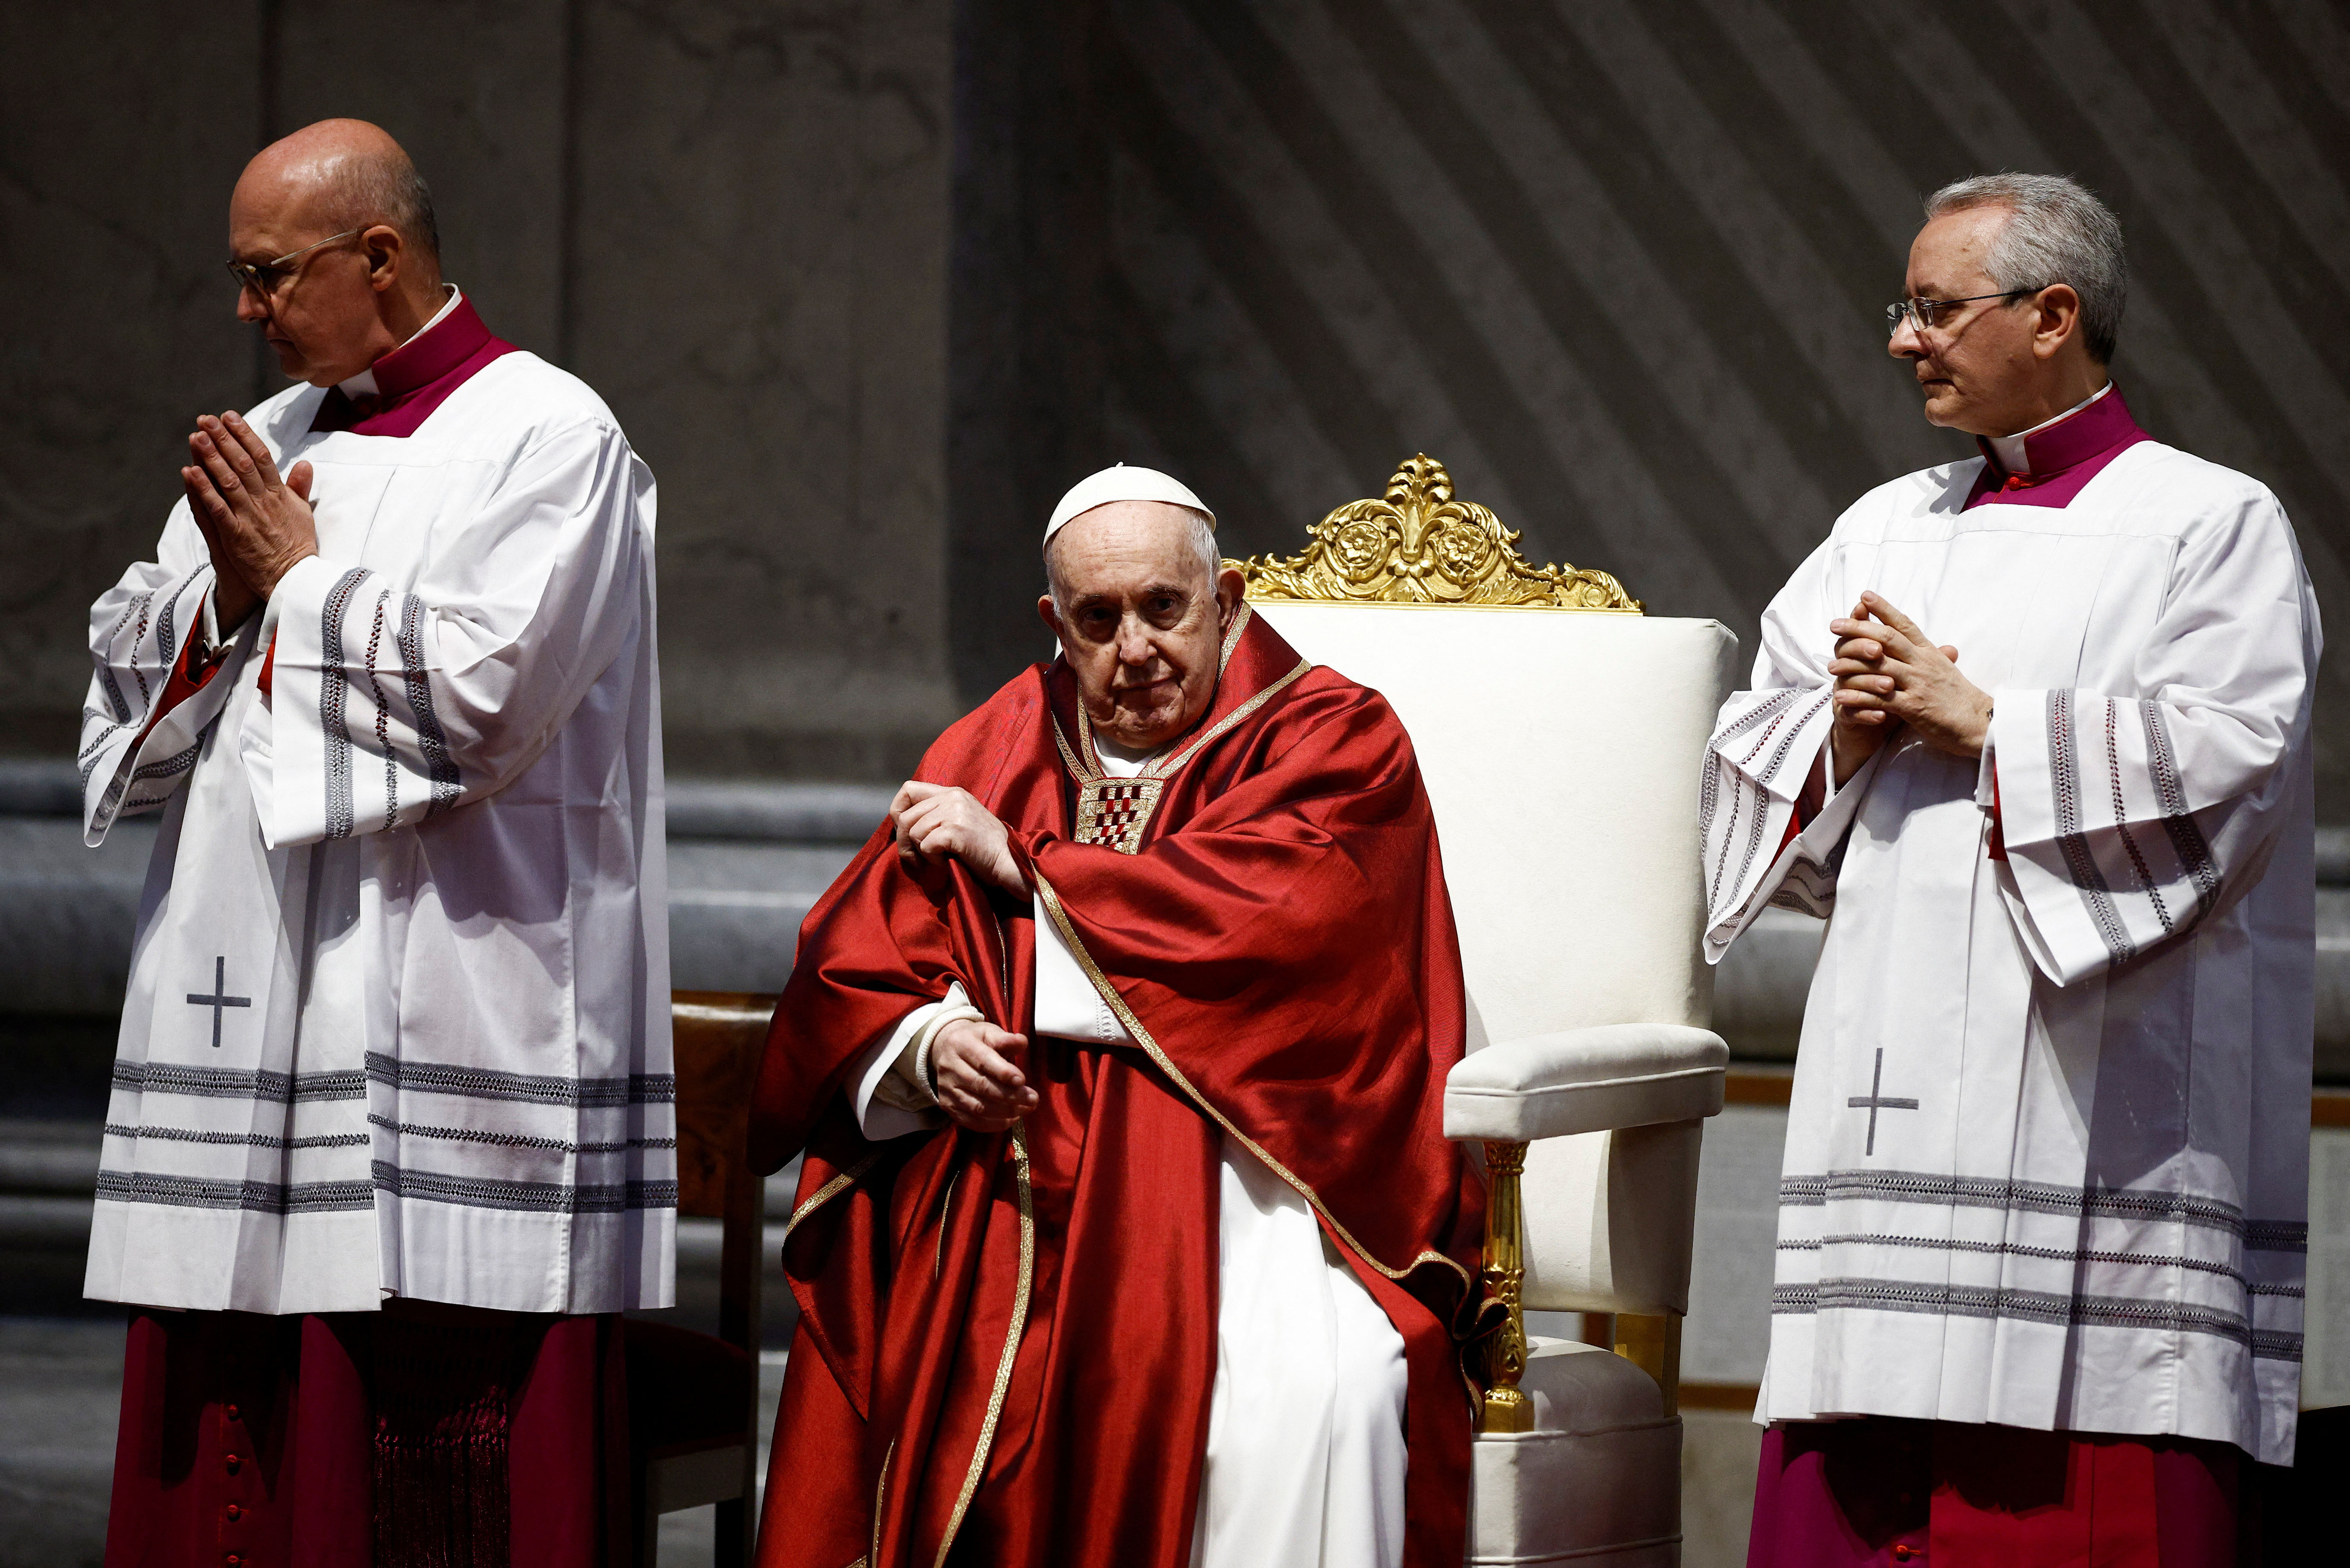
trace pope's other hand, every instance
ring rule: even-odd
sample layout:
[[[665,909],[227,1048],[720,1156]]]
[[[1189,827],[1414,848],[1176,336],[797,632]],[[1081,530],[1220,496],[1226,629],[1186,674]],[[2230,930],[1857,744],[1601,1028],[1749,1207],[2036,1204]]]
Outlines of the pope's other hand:
[[[1024,1057],[1028,1038],[982,1021],[964,1019],[941,1026],[932,1037],[930,1055],[939,1106],[959,1125],[983,1133],[1006,1129],[1038,1104],[1038,1095],[1027,1085],[1019,1064]]]
[[[969,793],[958,788],[910,780],[899,789],[889,808],[899,860],[918,874],[950,858],[961,861],[981,880],[1021,898],[1032,892],[1009,846],[1009,835],[1003,825]]]

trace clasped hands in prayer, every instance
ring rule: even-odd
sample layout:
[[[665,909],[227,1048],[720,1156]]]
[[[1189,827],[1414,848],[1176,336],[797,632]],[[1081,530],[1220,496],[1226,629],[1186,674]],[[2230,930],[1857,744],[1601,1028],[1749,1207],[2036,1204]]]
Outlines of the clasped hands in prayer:
[[[277,583],[296,564],[317,553],[316,528],[309,499],[314,470],[308,462],[298,462],[282,480],[266,445],[242,418],[231,410],[219,418],[203,416],[188,441],[193,462],[181,470],[194,520],[206,539],[215,573],[213,609],[223,634],[238,626],[273,593]]]
[[[1993,700],[1958,670],[1958,648],[1936,644],[1903,613],[1874,591],[1864,592],[1851,617],[1834,619],[1829,628],[1837,640],[1829,672],[1835,679],[1832,739],[1835,781],[1840,788],[1904,724],[1929,747],[1960,757],[1980,758],[1987,736]]]
[[[926,883],[942,873],[947,859],[960,860],[982,881],[1024,898],[1032,892],[1009,847],[1009,836],[1002,822],[963,789],[910,780],[896,795],[889,809],[898,855],[907,869]],[[938,1104],[957,1124],[982,1132],[1003,1131],[1039,1102],[1021,1070],[1028,1038],[983,1021],[963,1019],[940,1027],[931,1039],[930,1058]]]

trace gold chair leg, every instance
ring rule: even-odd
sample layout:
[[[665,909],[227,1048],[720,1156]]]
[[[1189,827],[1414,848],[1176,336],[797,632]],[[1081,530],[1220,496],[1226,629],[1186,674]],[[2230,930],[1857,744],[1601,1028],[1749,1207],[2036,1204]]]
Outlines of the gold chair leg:
[[[1679,1370],[1682,1322],[1679,1314],[1619,1314],[1615,1316],[1615,1352],[1641,1367],[1657,1382],[1663,1396],[1664,1414],[1677,1415]]]
[[[1521,1183],[1527,1147],[1523,1142],[1485,1141],[1483,1148],[1489,1181],[1483,1274],[1493,1296],[1506,1305],[1507,1321],[1489,1343],[1488,1385],[1480,1415],[1479,1430],[1491,1434],[1531,1431],[1534,1415],[1531,1399],[1519,1386],[1526,1364],[1527,1344],[1522,1302],[1523,1272]]]

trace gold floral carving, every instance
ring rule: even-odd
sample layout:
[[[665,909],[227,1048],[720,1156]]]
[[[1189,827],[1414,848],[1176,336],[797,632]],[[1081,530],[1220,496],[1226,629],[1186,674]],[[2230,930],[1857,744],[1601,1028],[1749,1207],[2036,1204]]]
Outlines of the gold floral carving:
[[[1243,573],[1251,599],[1536,607],[1642,613],[1643,607],[1610,573],[1565,566],[1533,566],[1513,548],[1522,535],[1505,527],[1487,507],[1456,499],[1451,476],[1441,463],[1421,453],[1402,463],[1380,499],[1354,501],[1331,511],[1311,529],[1312,541],[1303,553],[1285,558],[1256,556],[1223,564]]]

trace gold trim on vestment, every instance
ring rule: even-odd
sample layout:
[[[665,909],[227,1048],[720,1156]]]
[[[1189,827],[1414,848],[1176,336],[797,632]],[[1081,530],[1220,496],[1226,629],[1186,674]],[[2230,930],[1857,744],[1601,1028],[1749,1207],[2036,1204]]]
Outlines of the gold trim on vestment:
[[[814,1194],[795,1207],[786,1222],[782,1240],[787,1241],[793,1230],[817,1209],[853,1184],[879,1158],[879,1150],[868,1154],[828,1180]]]
[[[885,1452],[885,1457],[877,1483],[876,1501],[874,1507],[871,1544],[868,1552],[868,1561],[878,1561],[879,1554],[879,1549],[883,1520],[882,1511],[889,1471],[893,1459],[896,1439],[893,1438]]]
[[[1020,1341],[1024,1332],[1033,1282],[1035,1254],[1035,1215],[1030,1162],[1024,1135],[1024,1123],[1015,1123],[1010,1131],[1021,1226],[1020,1256],[1015,1295],[1009,1329],[983,1425],[965,1480],[948,1523],[936,1559],[936,1568],[943,1568],[954,1537],[981,1481],[1007,1393]]]
[[[1243,1131],[1202,1096],[1163,1051],[1092,958],[1049,882],[1039,870],[1035,875],[1037,894],[1070,950],[1102,999],[1163,1073],[1222,1128],[1306,1199],[1333,1232],[1367,1264],[1389,1279],[1401,1281],[1422,1263],[1437,1261],[1461,1275],[1465,1286],[1474,1284],[1469,1271],[1454,1260],[1434,1250],[1424,1250],[1404,1269],[1392,1268],[1378,1259],[1347,1230],[1311,1188]],[[1303,666],[1286,680],[1304,672]]]
[[[1273,681],[1232,711],[1156,772],[1157,776],[1170,775],[1207,745],[1254,713],[1273,697],[1313,669],[1310,661],[1301,659],[1298,664],[1287,673]]]

